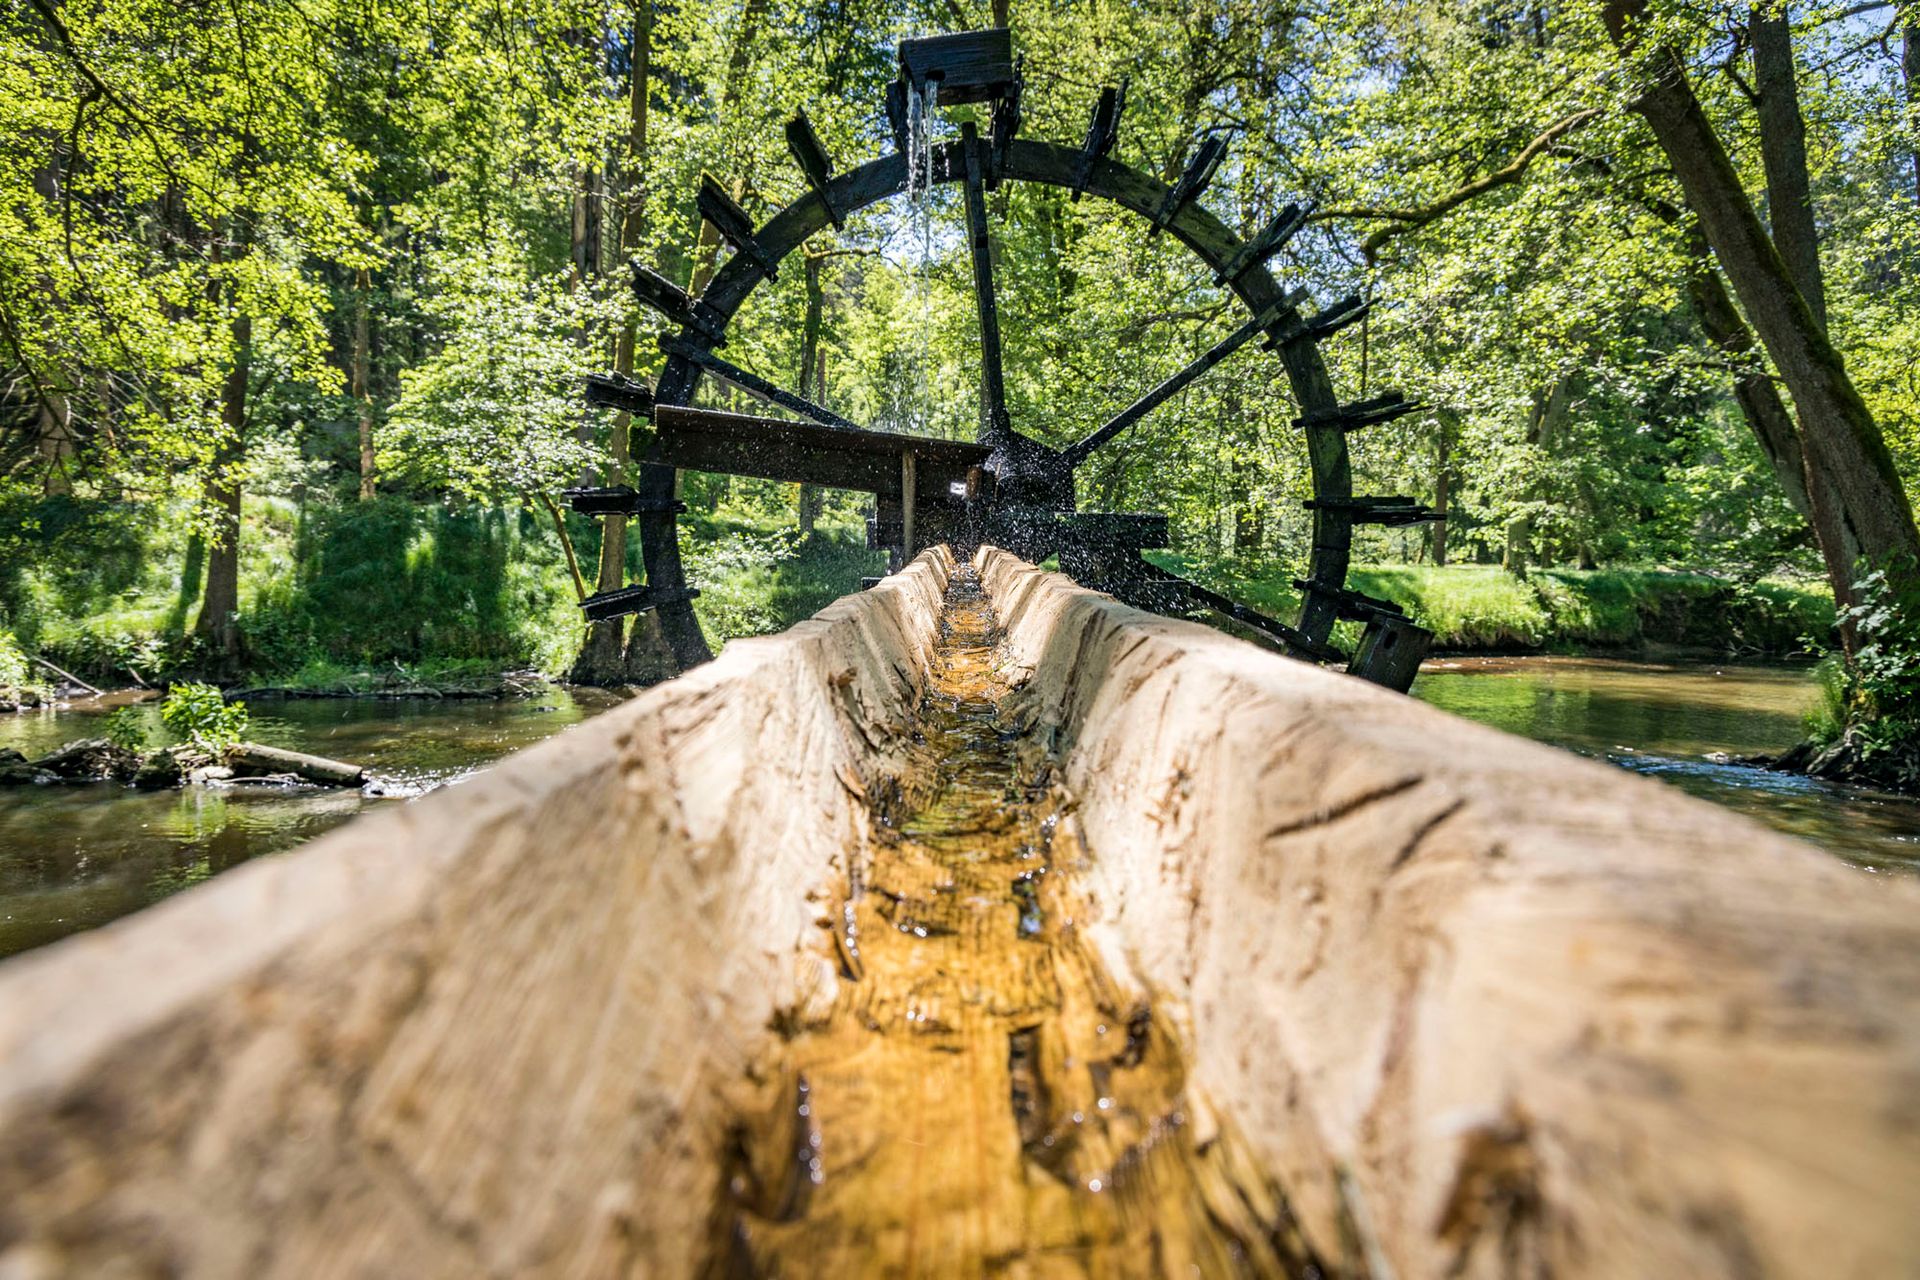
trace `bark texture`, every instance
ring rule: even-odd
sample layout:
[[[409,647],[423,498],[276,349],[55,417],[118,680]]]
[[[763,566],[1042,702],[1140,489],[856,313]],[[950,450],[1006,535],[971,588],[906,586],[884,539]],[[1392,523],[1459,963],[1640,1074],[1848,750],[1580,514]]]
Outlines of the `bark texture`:
[[[1804,120],[1800,109],[1788,7],[1767,5],[1753,9],[1750,27],[1753,50],[1762,158],[1766,176],[1768,212],[1774,243],[1817,324],[1826,329],[1826,305],[1808,163]]]

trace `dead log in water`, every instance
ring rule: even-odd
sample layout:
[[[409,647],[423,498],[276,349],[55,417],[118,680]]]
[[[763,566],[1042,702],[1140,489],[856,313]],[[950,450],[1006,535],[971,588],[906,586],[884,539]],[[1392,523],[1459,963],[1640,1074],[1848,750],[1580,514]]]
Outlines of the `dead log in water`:
[[[242,742],[227,751],[225,762],[240,775],[288,775],[319,785],[346,787],[362,786],[369,778],[363,766],[284,749]]]
[[[1150,1009],[1062,1037],[1048,1024],[975,1038],[963,1010],[865,995],[898,989],[916,940],[965,937],[965,884],[867,809],[913,810],[909,719],[927,688],[949,565],[941,550],[782,636],[733,643],[720,659],[504,763],[468,785],[355,823],[293,854],[251,863],[132,918],[0,965],[0,1263],[46,1275],[155,1270],[210,1276],[693,1274],[721,1217],[808,1237],[860,1160],[889,1171],[884,1232],[870,1236],[869,1269],[938,1270],[928,1240],[1017,1236],[998,1207],[1044,1193],[1087,1224],[1133,1201],[1125,1177],[1176,1129],[1238,1163],[1202,1191],[1210,1219],[1299,1240],[1328,1275],[1869,1276],[1909,1273],[1920,1259],[1909,1189],[1920,1184],[1920,889],[1855,873],[1816,851],[1648,781],[1514,739],[1191,625],[1141,614],[989,551],[980,569],[1005,638],[992,666],[1020,688],[993,720],[1058,749],[1046,772],[1011,775],[1011,795],[1061,777],[1071,798],[1053,832],[1073,845],[1071,893],[1051,872],[997,910],[1009,930],[1070,911],[1082,1011]],[[1134,1140],[1088,1119],[1140,1063],[1179,1087],[1163,1123]],[[850,1008],[865,1007],[884,1038],[930,1048],[928,1071],[862,1074]],[[755,1094],[775,1143],[741,1171],[742,1092]],[[971,1164],[995,1196],[962,1201],[927,1172]],[[1114,1275],[1154,1270],[1154,1249],[1109,1256]],[[852,1101],[889,1122],[870,1131],[834,1125]],[[793,1078],[757,1073],[785,1053],[805,1060]],[[874,892],[849,913],[848,892],[877,867]],[[1120,1182],[1090,1189],[1087,1169],[1122,1169]],[[960,1129],[915,1128],[951,1111]],[[827,1182],[804,1188],[816,1152]]]

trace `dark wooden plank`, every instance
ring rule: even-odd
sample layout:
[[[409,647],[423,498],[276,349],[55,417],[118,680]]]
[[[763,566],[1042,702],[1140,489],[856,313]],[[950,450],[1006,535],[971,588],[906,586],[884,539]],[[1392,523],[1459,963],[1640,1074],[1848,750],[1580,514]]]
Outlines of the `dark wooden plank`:
[[[1312,579],[1295,579],[1292,584],[1296,589],[1332,602],[1339,616],[1364,621],[1380,614],[1405,615],[1402,607],[1390,601],[1347,589],[1343,586]]]
[[[1227,149],[1226,135],[1212,132],[1203,139],[1174,186],[1170,189],[1151,219],[1150,236],[1166,228],[1180,211],[1197,200],[1210,184]]]
[[[982,186],[980,146],[974,125],[970,121],[962,127],[961,144],[965,169],[965,201],[981,342],[983,415],[982,441],[994,446],[1004,442],[1012,428],[1005,404],[1001,344],[993,282],[990,244]]]
[[[608,487],[587,487],[566,489],[561,492],[576,513],[591,516],[601,516],[613,514],[637,515],[646,512],[669,512],[675,514],[683,513],[687,508],[684,502],[677,500],[658,501],[644,497],[632,487],[625,484]]]
[[[589,596],[579,604],[587,621],[603,621],[656,609],[664,605],[686,603],[700,594],[696,588],[659,588],[649,585],[633,585]]]
[[[1072,201],[1078,201],[1087,188],[1095,162],[1106,157],[1116,143],[1120,118],[1124,109],[1127,80],[1123,79],[1119,86],[1108,86],[1104,88],[1094,110],[1084,142],[1075,163],[1070,184]]]
[[[589,374],[584,381],[585,398],[588,404],[613,408],[642,417],[650,416],[655,402],[652,389],[642,382],[617,373]]]
[[[1185,579],[1179,579],[1187,584],[1189,594],[1196,604],[1222,613],[1279,641],[1300,656],[1319,662],[1345,661],[1345,653],[1299,629]]]
[[[1268,262],[1304,226],[1313,207],[1311,202],[1305,205],[1290,203],[1214,275],[1215,285],[1227,283],[1253,267]]]
[[[703,174],[696,202],[699,212],[740,255],[754,263],[758,270],[770,280],[777,278],[778,255],[769,253],[756,238],[750,218],[710,174]]]
[[[721,338],[728,319],[703,301],[691,299],[687,293],[660,274],[635,261],[632,265],[632,286],[637,298],[641,303],[677,324],[696,330],[717,342]]]
[[[787,144],[810,188],[822,204],[836,229],[844,228],[844,216],[833,206],[829,188],[833,167],[831,159],[818,138],[805,112],[801,110],[784,128]]]
[[[969,469],[983,464],[990,450],[973,443],[859,430],[669,406],[656,410],[655,436],[645,461],[673,467],[873,492],[897,503],[901,495],[902,454],[913,452],[921,504],[959,505],[961,498],[952,492],[955,485],[963,486]]]
[[[1387,527],[1400,527],[1446,520],[1446,514],[1424,506],[1411,497],[1395,496],[1356,496],[1343,499],[1314,499],[1302,503],[1306,510],[1345,514],[1354,524],[1369,524]]]
[[[904,40],[897,47],[901,78],[922,93],[929,80],[938,83],[937,101],[942,105],[989,101],[1000,97],[1015,75],[1010,31],[1004,27]]]
[[[855,423],[738,367],[698,345],[678,338],[663,337],[659,344],[665,352],[694,362],[717,376],[762,400],[799,413],[819,423],[858,431],[862,429]]]
[[[1407,401],[1402,392],[1392,391],[1374,397],[1341,405],[1332,412],[1310,417],[1296,418],[1293,425],[1297,428],[1329,429],[1347,432],[1391,421],[1426,408],[1422,403]]]

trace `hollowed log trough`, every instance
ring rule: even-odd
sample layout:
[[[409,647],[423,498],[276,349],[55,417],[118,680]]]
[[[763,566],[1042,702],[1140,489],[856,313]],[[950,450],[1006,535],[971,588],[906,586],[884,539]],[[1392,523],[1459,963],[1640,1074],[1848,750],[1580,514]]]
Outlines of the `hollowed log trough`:
[[[1877,1276],[1913,1274],[1920,1251],[1920,895],[1648,780],[1525,742],[1183,622],[1142,613],[986,548],[976,560],[1003,630],[998,661],[1019,687],[1017,715],[1048,741],[1085,849],[1086,930],[1117,981],[1142,991],[1186,1045],[1192,1123],[1235,1133],[1294,1230],[1335,1276]],[[132,918],[0,966],[0,1275],[688,1275],[704,1264],[727,1156],[729,1092],[782,1024],[850,978],[821,924],[876,833],[870,806],[909,749],[904,726],[925,685],[951,558],[935,547],[902,572],[777,637],[734,642],[718,660],[507,761],[466,785],[352,824],[290,855],[254,862]]]

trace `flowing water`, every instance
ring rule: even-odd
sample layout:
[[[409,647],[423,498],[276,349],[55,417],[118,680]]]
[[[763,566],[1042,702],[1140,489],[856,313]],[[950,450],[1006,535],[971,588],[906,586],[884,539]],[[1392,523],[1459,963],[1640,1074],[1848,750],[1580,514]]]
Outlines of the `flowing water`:
[[[1803,737],[1803,716],[1818,701],[1818,689],[1806,668],[1699,664],[1676,665],[1558,657],[1440,659],[1427,663],[1414,686],[1414,696],[1469,719],[1615,763],[1731,808],[1830,850],[1865,869],[1878,872],[1920,872],[1920,803],[1711,758],[1781,752]]]
[[[377,776],[377,794],[317,787],[237,786],[137,792],[115,784],[0,788],[0,958],[105,923],[252,858],[287,849],[374,808],[398,803],[438,785],[458,784],[482,766],[512,751],[532,744],[618,701],[611,695],[555,690],[524,700],[293,700],[255,703],[249,739],[362,764]],[[101,735],[106,706],[79,702],[72,710],[0,715],[0,745],[35,758],[75,738]]]
[[[780,1020],[776,1045],[741,1089],[732,1146],[736,1152],[715,1225],[715,1274],[746,1276],[871,1274],[1213,1276],[1314,1274],[1269,1181],[1250,1168],[1241,1145],[1215,1127],[1200,1142],[1179,1039],[1147,999],[1120,990],[1074,925],[1082,910],[1076,880],[1089,854],[1075,839],[1040,747],[1022,728],[1016,699],[994,669],[995,618],[965,569],[953,580],[927,692],[913,728],[913,759],[904,777],[876,786],[874,833],[825,926],[835,931],[842,980],[829,1006]]]

